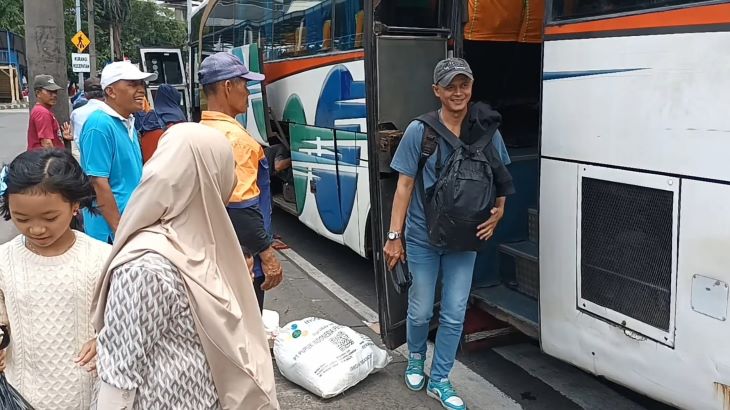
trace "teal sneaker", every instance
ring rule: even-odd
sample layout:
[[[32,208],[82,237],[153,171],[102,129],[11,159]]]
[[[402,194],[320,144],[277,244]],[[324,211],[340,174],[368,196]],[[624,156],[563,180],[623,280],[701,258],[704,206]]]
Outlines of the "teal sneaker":
[[[411,353],[408,360],[408,365],[405,374],[405,382],[408,388],[413,391],[418,391],[422,390],[425,384],[424,364],[425,360],[421,354]]]
[[[428,385],[427,392],[428,396],[432,397],[440,401],[441,405],[446,409],[453,410],[466,410],[467,408],[464,402],[457,394],[451,383],[446,378],[440,382],[438,382],[431,380]]]

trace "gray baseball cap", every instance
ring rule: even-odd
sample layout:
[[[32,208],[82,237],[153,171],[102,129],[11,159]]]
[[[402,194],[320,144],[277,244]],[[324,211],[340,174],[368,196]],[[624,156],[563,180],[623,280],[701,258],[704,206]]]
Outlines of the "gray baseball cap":
[[[33,86],[34,90],[43,89],[50,91],[56,91],[64,88],[55,83],[54,78],[50,75],[45,75],[41,74],[43,75],[38,75],[34,77]]]
[[[262,74],[249,71],[245,64],[239,58],[232,54],[227,52],[219,52],[204,59],[201,64],[198,74],[201,85],[206,85],[235,78],[243,78],[252,81],[263,81],[266,77]]]
[[[464,59],[458,58],[448,58],[438,62],[434,70],[434,83],[445,87],[449,85],[457,75],[462,74],[473,80],[474,79],[472,71],[468,63]]]

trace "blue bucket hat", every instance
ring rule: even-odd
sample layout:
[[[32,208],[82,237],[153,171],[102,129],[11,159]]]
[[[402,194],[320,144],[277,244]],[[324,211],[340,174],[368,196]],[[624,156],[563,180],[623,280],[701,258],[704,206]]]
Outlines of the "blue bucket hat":
[[[262,74],[249,71],[245,64],[239,58],[228,52],[219,52],[208,57],[202,61],[198,74],[198,77],[201,85],[206,85],[235,78],[242,78],[252,81],[263,81],[266,77]]]

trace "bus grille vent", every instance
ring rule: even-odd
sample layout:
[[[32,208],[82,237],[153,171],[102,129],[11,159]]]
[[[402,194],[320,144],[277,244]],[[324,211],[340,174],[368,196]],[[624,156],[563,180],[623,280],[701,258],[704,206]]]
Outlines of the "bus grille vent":
[[[584,177],[582,181],[581,254],[581,292],[582,298],[603,307],[610,309],[659,329],[668,331],[670,326],[671,306],[673,215],[673,192],[651,188]]]

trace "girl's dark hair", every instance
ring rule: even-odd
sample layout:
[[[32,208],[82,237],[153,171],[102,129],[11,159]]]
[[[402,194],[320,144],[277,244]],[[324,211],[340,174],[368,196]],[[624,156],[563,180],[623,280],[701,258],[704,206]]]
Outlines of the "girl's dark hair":
[[[11,219],[8,198],[10,194],[22,194],[31,193],[38,194],[57,193],[70,203],[79,203],[81,208],[86,208],[94,212],[95,192],[90,179],[83,171],[76,159],[67,150],[57,149],[43,149],[24,152],[16,157],[7,168],[4,182],[7,188],[0,198],[0,214],[6,221]]]

